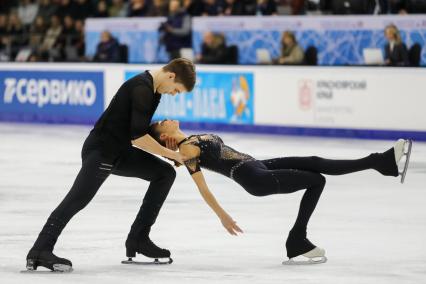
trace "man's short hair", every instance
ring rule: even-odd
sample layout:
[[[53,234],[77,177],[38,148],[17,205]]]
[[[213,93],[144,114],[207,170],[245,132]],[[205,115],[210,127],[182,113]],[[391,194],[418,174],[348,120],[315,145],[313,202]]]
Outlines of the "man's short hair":
[[[171,61],[166,65],[162,69],[167,72],[171,72],[176,73],[175,82],[183,84],[185,88],[188,92],[193,90],[195,83],[196,79],[195,66],[192,61],[184,58],[178,58]]]

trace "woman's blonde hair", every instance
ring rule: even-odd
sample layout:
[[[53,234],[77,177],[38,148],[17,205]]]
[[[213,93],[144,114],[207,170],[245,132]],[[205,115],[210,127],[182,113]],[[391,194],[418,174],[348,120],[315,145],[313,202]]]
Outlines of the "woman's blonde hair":
[[[392,33],[395,39],[395,41],[397,44],[401,44],[402,42],[402,41],[401,37],[400,32],[396,25],[392,24],[390,24],[386,26],[385,31],[385,33],[388,29]]]
[[[282,44],[284,42],[284,38],[287,37],[291,38],[293,42],[296,46],[297,42],[297,40],[293,32],[289,31],[284,31],[282,34],[281,40]]]

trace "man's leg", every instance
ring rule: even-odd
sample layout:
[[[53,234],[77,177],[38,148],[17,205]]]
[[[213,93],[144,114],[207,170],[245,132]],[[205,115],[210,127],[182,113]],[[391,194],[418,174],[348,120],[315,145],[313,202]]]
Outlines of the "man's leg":
[[[35,269],[39,266],[44,266],[53,270],[53,265],[56,263],[69,264],[71,267],[71,262],[60,259],[53,255],[52,252],[59,236],[66,225],[73,216],[87,205],[92,199],[102,184],[109,175],[112,167],[112,165],[103,162],[100,152],[95,150],[90,152],[83,160],[82,167],[77,176],[71,189],[60,204],[51,214],[30,251],[27,257],[27,267]]]
[[[163,250],[154,245],[149,238],[149,234],[151,227],[154,223],[175,179],[176,173],[171,165],[157,157],[139,149],[132,147],[127,152],[118,162],[112,173],[116,175],[130,177],[135,177],[150,181],[150,184],[146,193],[139,211],[132,225],[126,242],[127,256],[134,257],[136,252],[142,253],[147,256],[152,258],[169,257],[171,253],[167,250]]]

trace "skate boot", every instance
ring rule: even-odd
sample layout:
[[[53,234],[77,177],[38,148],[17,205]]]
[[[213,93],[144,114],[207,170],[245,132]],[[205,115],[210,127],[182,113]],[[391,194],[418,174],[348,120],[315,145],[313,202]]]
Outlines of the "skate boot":
[[[126,246],[126,255],[129,259],[126,261],[122,261],[123,264],[140,264],[144,265],[151,264],[171,264],[173,261],[171,257],[170,258],[171,254],[169,250],[160,248],[152,242],[148,235],[139,240],[127,239],[125,244]],[[150,258],[154,258],[154,262],[137,262],[132,260],[132,258],[136,257],[136,252]],[[160,260],[158,259],[168,258],[168,260]]]
[[[383,175],[388,176],[392,176],[397,177],[398,175],[398,169],[397,164],[395,158],[395,151],[394,147],[393,147],[382,153],[377,153],[371,154],[371,157],[373,157],[375,161],[375,164],[374,169],[381,173]]]
[[[412,142],[413,141],[409,140],[399,139],[392,148],[383,153],[376,153],[370,155],[376,160],[376,164],[374,168],[382,174],[386,176],[392,176],[396,177],[400,175],[401,177],[401,183],[403,183],[405,178],[406,173],[408,168],[409,159],[411,154]],[[398,165],[404,156],[406,157],[404,164],[404,169],[400,172],[398,168]]]
[[[306,232],[298,232],[290,231],[289,235],[287,239],[286,244],[287,255],[289,260],[283,262],[284,265],[294,265],[317,264],[324,263],[328,260],[325,256],[325,250],[321,248],[317,247],[309,241],[306,237]]]
[[[36,271],[39,266],[47,268],[54,272],[72,272],[72,264],[70,260],[64,258],[60,258],[55,255],[50,251],[45,250],[41,251],[39,250],[31,249],[27,256],[27,263],[26,265],[27,271]]]
[[[397,166],[398,168],[398,166],[404,156],[406,158],[403,162],[403,170],[401,171],[398,170],[399,174],[401,177],[401,183],[404,183],[405,177],[407,172],[411,154],[412,146],[412,140],[408,140],[400,139],[394,144],[395,159]]]

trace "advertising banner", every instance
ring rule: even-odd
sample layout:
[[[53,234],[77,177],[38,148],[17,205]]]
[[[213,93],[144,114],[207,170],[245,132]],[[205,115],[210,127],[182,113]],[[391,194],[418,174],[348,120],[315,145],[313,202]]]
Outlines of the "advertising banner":
[[[413,44],[417,43],[421,46],[426,46],[426,23],[424,15],[412,15],[402,17],[398,15],[374,16],[323,16],[296,16],[286,17],[280,16],[256,17],[254,21],[252,16],[218,17],[195,17],[193,21],[193,47],[195,54],[200,53],[204,32],[216,32],[225,34],[227,45],[237,45],[239,52],[239,64],[258,64],[256,50],[266,48],[272,58],[278,58],[281,53],[281,40],[283,31],[293,31],[299,44],[305,51],[310,46],[316,47],[318,54],[318,65],[361,65],[365,64],[363,53],[364,48],[374,48],[381,49],[384,55],[384,47],[387,42],[384,35],[384,28],[390,24],[394,24],[400,29],[403,42],[410,48]],[[426,66],[426,49],[424,47],[421,54],[421,64]]]
[[[253,73],[249,72],[211,72],[201,71],[197,73],[197,82],[192,92],[183,94],[179,94],[173,97],[168,95],[163,95],[159,106],[154,116],[153,120],[170,119],[176,119],[185,122],[231,123],[232,124],[254,124],[254,98]],[[140,72],[128,71],[125,75],[126,80],[134,76]]]
[[[58,71],[45,71],[1,70],[0,75],[0,119],[10,121],[47,122],[88,123],[93,123],[104,110],[104,85],[103,72],[80,72]]]

